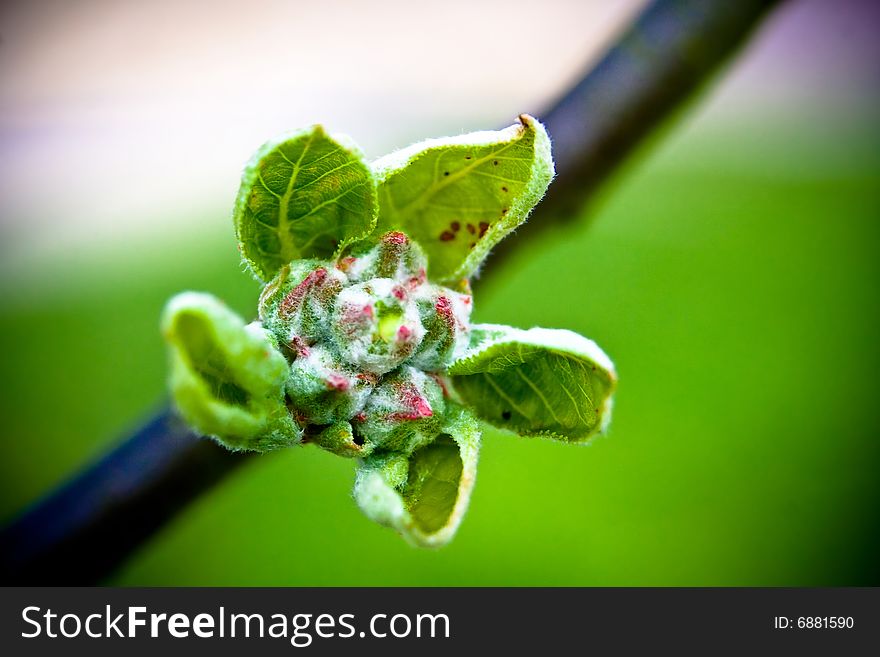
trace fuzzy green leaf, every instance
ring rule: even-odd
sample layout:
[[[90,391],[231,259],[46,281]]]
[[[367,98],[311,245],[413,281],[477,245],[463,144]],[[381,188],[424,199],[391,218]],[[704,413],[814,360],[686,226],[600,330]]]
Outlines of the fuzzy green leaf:
[[[172,298],[166,306],[162,321],[162,330],[169,347],[171,362],[171,391],[176,405],[184,419],[197,430],[216,439],[229,448],[262,451],[291,445],[300,442],[301,431],[291,420],[284,401],[284,384],[288,374],[288,364],[274,344],[270,334],[257,324],[245,325],[242,319],[211,295],[187,291]]]
[[[595,343],[571,331],[537,328],[522,330],[496,325],[475,325],[473,329],[472,348],[447,369],[457,394],[484,420],[498,427],[511,430],[523,436],[548,436],[570,442],[583,442],[604,429],[610,420],[611,402],[617,379],[612,362]]]
[[[375,225],[377,213],[376,186],[370,169],[363,161],[360,151],[345,138],[330,138],[319,125],[263,145],[246,166],[234,211],[235,230],[245,262],[260,279],[267,282],[285,265],[296,259],[316,257],[327,258],[341,250],[344,246],[369,234]]]
[[[480,431],[476,420],[468,411],[460,407],[455,407],[450,410],[441,432],[434,441],[415,450],[412,454],[386,453],[369,457],[363,461],[358,473],[354,491],[355,500],[366,515],[381,524],[394,528],[413,544],[422,547],[441,547],[452,539],[466,510],[475,479],[480,442]]]
[[[496,132],[488,131],[422,142],[379,159],[373,165],[379,184],[379,232],[399,229],[418,242],[429,256],[429,278],[438,282],[448,282],[471,276],[494,245],[524,221],[533,207],[543,196],[554,174],[549,138],[543,126],[533,117],[522,115],[517,124]]]

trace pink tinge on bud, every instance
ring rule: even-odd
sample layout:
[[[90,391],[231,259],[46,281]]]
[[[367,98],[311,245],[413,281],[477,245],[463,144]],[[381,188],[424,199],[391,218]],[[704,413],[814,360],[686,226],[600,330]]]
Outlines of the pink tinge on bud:
[[[382,241],[388,244],[398,246],[403,246],[408,244],[409,240],[407,236],[403,233],[398,231],[392,231],[387,233],[382,237]]]
[[[404,384],[399,387],[397,391],[400,396],[399,400],[403,406],[410,410],[390,413],[386,418],[392,420],[417,420],[433,416],[433,411],[425,398],[413,384]]]
[[[434,414],[432,410],[426,399],[420,397],[416,402],[416,413],[421,417],[430,417]]]
[[[392,288],[392,292],[393,296],[399,300],[403,301],[406,297],[406,291],[401,285],[397,285]]]
[[[343,258],[336,263],[336,268],[343,272],[348,272],[355,263],[357,259],[351,256]]]
[[[425,283],[427,278],[426,275],[426,271],[424,268],[420,268],[417,276],[412,277],[407,280],[406,285],[410,291],[414,290]]]
[[[467,330],[465,322],[456,313],[453,303],[448,296],[439,296],[435,304],[435,310],[438,316],[448,328],[450,334],[455,333],[456,329],[463,331]],[[462,306],[469,306],[472,297],[466,296],[461,299]]]
[[[326,382],[328,388],[340,391],[346,391],[349,387],[349,382],[347,378],[341,375],[334,373],[328,375]]]
[[[448,388],[447,383],[443,376],[437,373],[433,372],[426,373],[440,386],[443,396],[447,398],[451,396]]]
[[[326,279],[327,273],[326,269],[322,268],[318,268],[307,275],[305,279],[296,286],[285,296],[280,305],[279,311],[281,316],[286,318],[299,309],[307,293],[319,285]]]
[[[396,277],[398,271],[401,266],[410,247],[410,240],[404,233],[397,231],[393,231],[385,234],[381,237],[381,244],[379,250],[379,257],[376,272],[379,277]]]
[[[456,319],[453,311],[452,304],[449,298],[445,296],[439,296],[435,304],[435,309],[438,315],[449,328],[450,331],[454,330]]]
[[[298,357],[309,357],[310,351],[304,340],[299,336],[293,336],[290,342],[290,346],[291,350],[295,352]]]
[[[412,335],[412,330],[406,326],[400,326],[397,332],[397,340],[400,342],[408,341]]]
[[[354,304],[347,304],[343,309],[341,318],[343,323],[343,328],[348,332],[356,331],[358,326],[363,326],[366,320],[372,320],[374,316],[374,310],[371,304],[358,305]]]
[[[352,420],[360,422],[365,422],[367,419],[367,414],[362,411],[353,416]]]

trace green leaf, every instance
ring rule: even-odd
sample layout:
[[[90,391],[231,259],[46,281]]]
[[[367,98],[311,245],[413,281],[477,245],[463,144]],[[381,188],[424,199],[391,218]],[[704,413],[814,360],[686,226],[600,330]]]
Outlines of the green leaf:
[[[429,256],[429,278],[438,282],[450,282],[472,275],[494,245],[524,221],[533,207],[543,196],[554,174],[549,138],[543,126],[531,116],[521,115],[517,124],[496,132],[488,131],[422,142],[379,159],[373,165],[379,184],[379,231],[401,230],[420,244]]]
[[[441,547],[452,539],[466,510],[475,479],[480,440],[479,424],[468,411],[460,407],[454,407],[447,415],[447,419],[441,432],[434,441],[416,450],[411,454],[385,453],[364,459],[358,473],[353,495],[364,513],[376,522],[394,528],[413,544],[422,547]]]
[[[234,211],[234,224],[241,252],[250,269],[264,282],[270,280],[280,268],[296,259],[315,257],[328,258],[349,244],[369,234],[376,224],[377,206],[375,181],[359,150],[345,138],[330,138],[320,125],[262,145],[245,168]]]
[[[612,362],[595,343],[571,331],[537,328],[521,330],[499,325],[474,325],[472,336],[472,346],[466,354],[447,369],[456,392],[482,419],[498,427],[511,430],[523,436],[547,436],[571,442],[583,442],[604,429],[610,420],[612,395],[616,386],[617,378]]]
[[[268,332],[255,323],[249,325],[214,297],[204,293],[184,292],[171,299],[165,309],[162,321],[163,334],[168,344],[171,362],[171,390],[176,406],[186,421],[199,432],[212,437],[231,449],[264,451],[299,443],[302,431],[293,422],[285,405],[284,384],[288,374],[288,364]]]

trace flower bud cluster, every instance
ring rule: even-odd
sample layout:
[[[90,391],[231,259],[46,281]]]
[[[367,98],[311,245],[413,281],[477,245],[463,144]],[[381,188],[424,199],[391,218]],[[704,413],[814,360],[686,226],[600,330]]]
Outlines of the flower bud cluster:
[[[349,253],[335,261],[298,260],[283,268],[262,292],[259,307],[261,323],[275,336],[291,364],[286,390],[290,412],[309,438],[338,455],[364,456],[376,450],[408,453],[434,439],[439,432],[449,388],[441,372],[467,348],[472,298],[465,282],[460,292],[428,282],[426,275],[426,259],[421,249],[401,232],[388,232],[377,243]]]

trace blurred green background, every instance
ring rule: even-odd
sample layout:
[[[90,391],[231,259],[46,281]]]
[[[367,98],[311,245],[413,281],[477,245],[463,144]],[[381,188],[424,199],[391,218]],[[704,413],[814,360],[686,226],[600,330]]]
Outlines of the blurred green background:
[[[875,417],[880,353],[877,346],[880,225],[880,132],[872,112],[828,122],[828,114],[796,111],[706,125],[688,113],[636,157],[571,228],[529,242],[477,289],[475,320],[569,328],[595,339],[617,363],[621,381],[610,433],[584,448],[486,431],[472,504],[455,541],[440,551],[419,551],[361,516],[350,496],[355,464],[308,447],[262,456],[185,509],[109,581],[123,585],[880,585],[880,445]],[[6,520],[113,444],[163,402],[166,362],[156,323],[165,299],[182,288],[209,290],[251,317],[259,288],[240,268],[227,213],[211,210],[197,220],[211,229],[186,241],[175,232],[111,251],[83,249],[8,276],[0,290],[0,338],[4,347],[0,400],[6,444],[0,464],[0,520]],[[194,217],[169,207],[168,213],[183,224]],[[425,137],[443,134],[436,122],[426,127]]]

